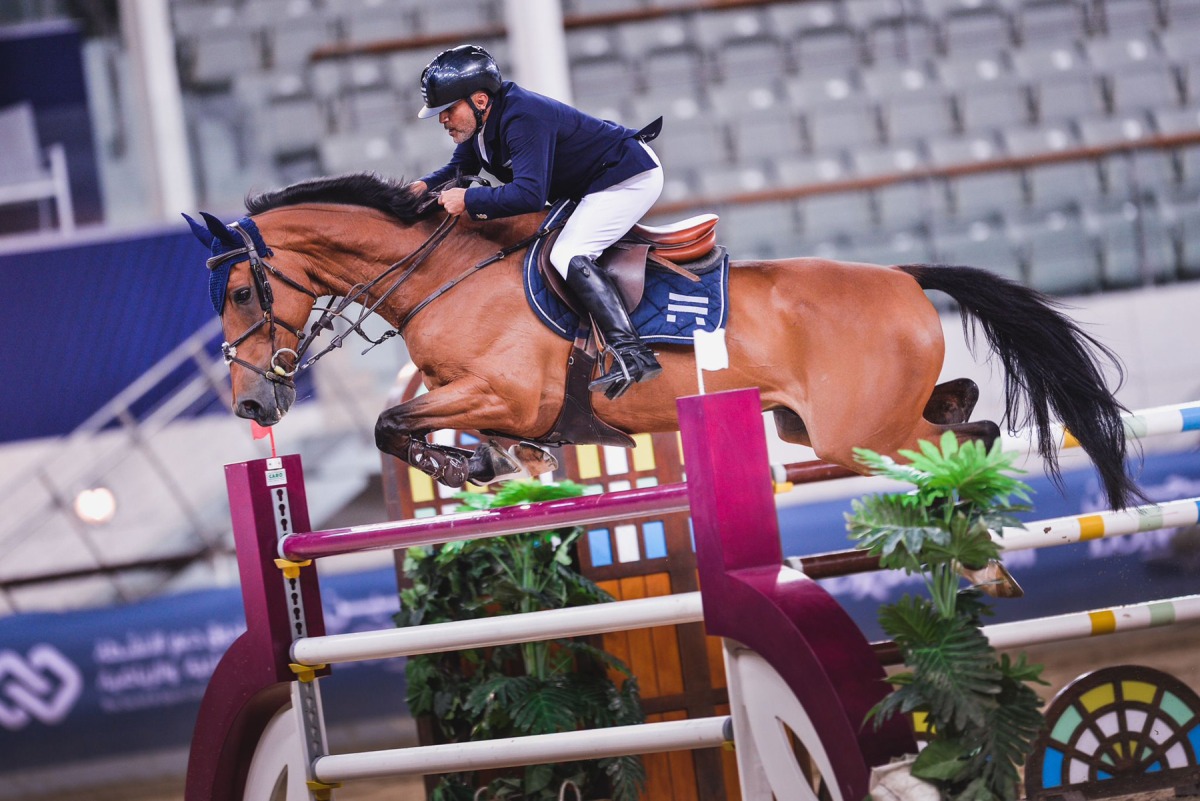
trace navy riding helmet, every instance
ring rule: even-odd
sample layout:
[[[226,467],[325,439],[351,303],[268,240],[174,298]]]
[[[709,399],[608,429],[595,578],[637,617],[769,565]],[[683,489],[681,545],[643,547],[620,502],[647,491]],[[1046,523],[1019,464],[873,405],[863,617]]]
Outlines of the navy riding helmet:
[[[437,55],[425,68],[420,78],[422,95],[426,105],[417,113],[420,119],[435,117],[446,108],[478,91],[486,91],[491,95],[501,87],[502,79],[500,71],[493,57],[483,47],[467,44],[448,49]]]

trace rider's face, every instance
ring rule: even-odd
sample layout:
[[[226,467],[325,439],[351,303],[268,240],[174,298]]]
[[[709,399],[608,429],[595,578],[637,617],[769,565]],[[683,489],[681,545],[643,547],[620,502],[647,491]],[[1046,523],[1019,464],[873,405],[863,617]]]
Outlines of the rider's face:
[[[456,144],[461,144],[469,139],[475,130],[476,122],[471,105],[475,98],[462,99],[439,113],[438,119]]]

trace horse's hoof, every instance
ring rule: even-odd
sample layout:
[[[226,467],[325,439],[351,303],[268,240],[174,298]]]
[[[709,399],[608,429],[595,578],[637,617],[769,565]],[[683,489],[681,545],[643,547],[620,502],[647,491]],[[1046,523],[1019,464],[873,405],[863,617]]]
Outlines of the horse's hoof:
[[[528,473],[532,478],[558,469],[559,463],[556,457],[549,451],[533,443],[521,442],[510,447],[509,453]]]
[[[476,485],[481,486],[512,476],[520,472],[521,466],[493,440],[488,440],[477,447],[467,463],[468,469],[467,479]]]
[[[960,568],[960,574],[975,587],[990,597],[999,598],[1019,598],[1023,596],[1023,590],[1000,560],[992,559],[983,567],[975,570],[964,567]]]

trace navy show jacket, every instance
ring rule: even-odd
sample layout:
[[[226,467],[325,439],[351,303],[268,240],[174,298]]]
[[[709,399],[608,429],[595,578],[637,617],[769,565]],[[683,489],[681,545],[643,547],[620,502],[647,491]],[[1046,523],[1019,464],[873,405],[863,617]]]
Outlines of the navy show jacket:
[[[483,132],[486,156],[479,153],[478,135],[457,146],[448,164],[420,179],[433,188],[453,178],[457,170],[474,175],[482,168],[506,183],[493,187],[473,186],[465,192],[466,212],[475,219],[491,219],[538,211],[547,203],[566,198],[577,198],[609,187],[658,166],[638,141],[638,131],[586,114],[566,104],[505,81],[495,95]]]

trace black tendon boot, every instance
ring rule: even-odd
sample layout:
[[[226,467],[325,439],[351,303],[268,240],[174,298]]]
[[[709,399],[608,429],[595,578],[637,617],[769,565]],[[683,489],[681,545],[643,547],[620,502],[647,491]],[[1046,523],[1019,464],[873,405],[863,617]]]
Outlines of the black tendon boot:
[[[591,316],[607,344],[606,350],[612,357],[612,365],[608,372],[589,384],[590,391],[602,391],[610,400],[619,397],[634,383],[651,379],[663,371],[651,350],[641,342],[611,278],[590,257],[576,256],[570,260],[565,283]]]

